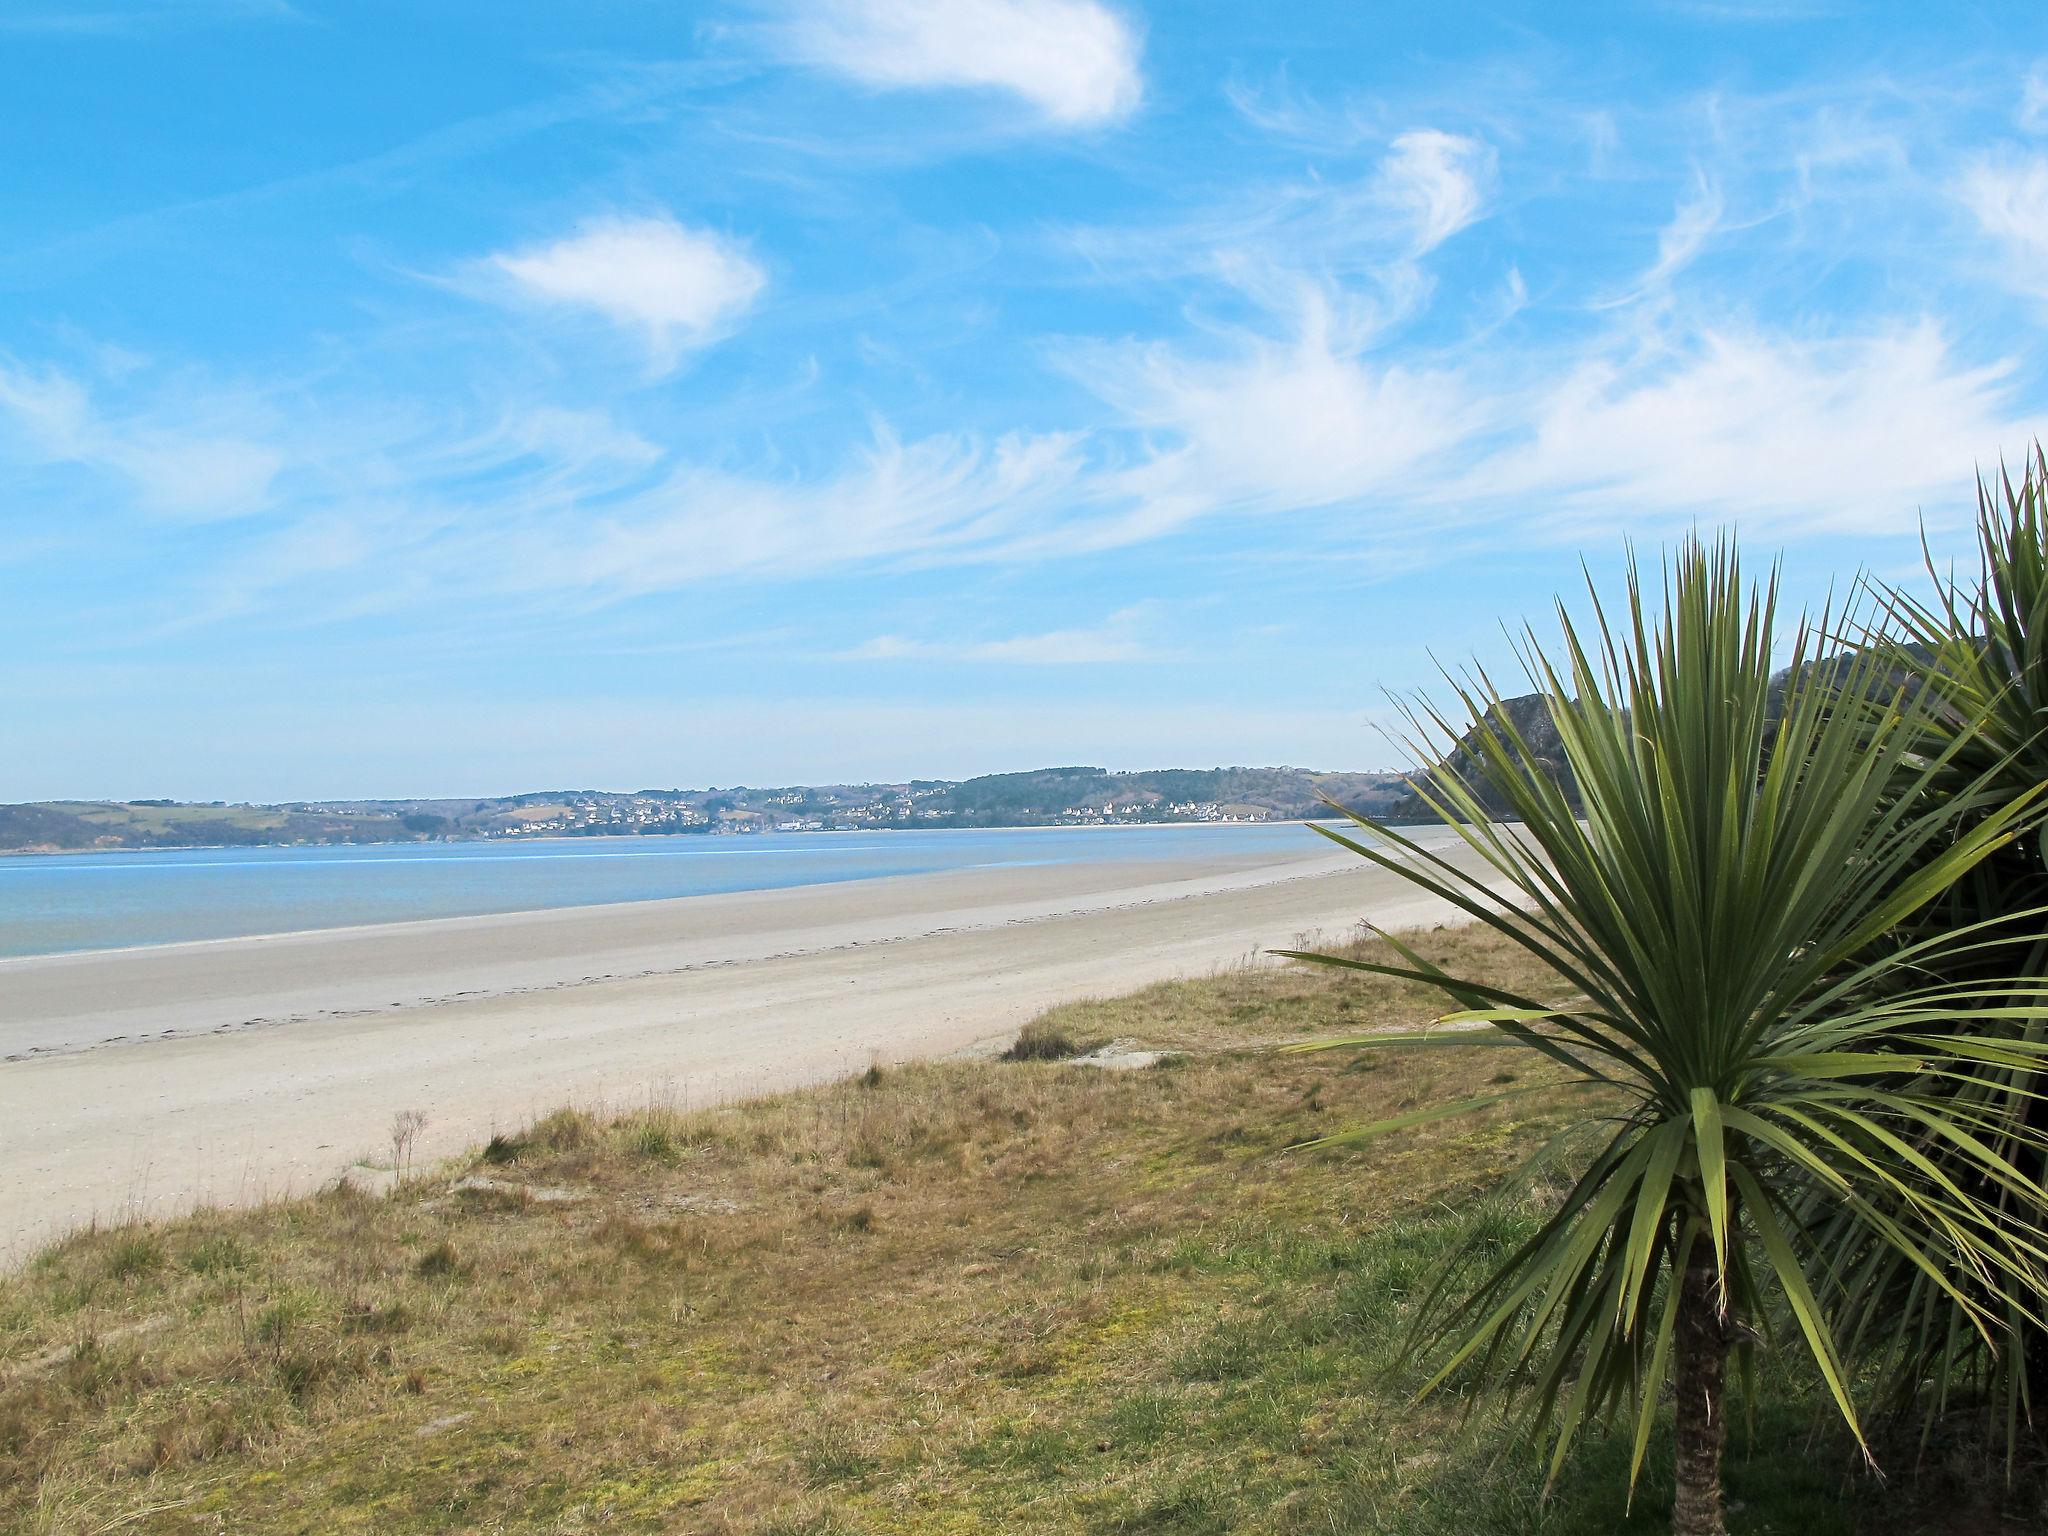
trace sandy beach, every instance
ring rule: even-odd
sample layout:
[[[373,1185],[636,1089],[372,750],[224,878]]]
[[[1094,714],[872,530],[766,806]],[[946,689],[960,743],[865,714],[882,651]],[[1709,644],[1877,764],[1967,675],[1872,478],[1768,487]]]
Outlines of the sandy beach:
[[[1310,837],[1299,853],[1222,856],[1197,864],[1104,863],[947,872],[831,885],[0,961],[0,1231],[0,1257],[16,1260],[72,1225],[278,1196],[389,1163],[392,1118],[408,1110],[425,1117],[413,1155],[442,1157],[562,1104],[629,1106],[653,1098],[697,1105],[825,1079],[884,1062],[995,1047],[1044,1006],[1231,964],[1313,934],[1339,938],[1362,919],[1396,927],[1448,916],[1408,885]]]

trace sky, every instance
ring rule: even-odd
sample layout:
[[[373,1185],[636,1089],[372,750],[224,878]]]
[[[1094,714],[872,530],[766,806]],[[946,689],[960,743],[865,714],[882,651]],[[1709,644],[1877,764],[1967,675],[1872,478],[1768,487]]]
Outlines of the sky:
[[[1440,669],[1477,661],[1514,691],[1510,636],[1690,531],[1733,527],[1758,568],[1779,557],[1794,606],[1915,572],[1968,551],[1975,473],[2022,457],[2048,421],[2048,36],[2037,7],[1705,0],[1516,5],[1080,0],[0,0],[0,796],[259,800],[952,777],[1045,765],[1386,767],[1409,761],[1390,694],[1445,697]]]

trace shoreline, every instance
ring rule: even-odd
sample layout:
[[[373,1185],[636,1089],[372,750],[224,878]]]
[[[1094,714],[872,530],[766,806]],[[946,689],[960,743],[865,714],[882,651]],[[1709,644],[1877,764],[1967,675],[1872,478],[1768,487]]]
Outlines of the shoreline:
[[[180,938],[140,938],[131,942],[82,942],[58,948],[37,948],[23,952],[0,952],[0,980],[12,969],[73,956],[112,956],[211,944],[237,944],[259,940],[295,940],[323,934],[344,934],[413,928],[427,924],[450,924],[533,918],[559,911],[581,911],[710,897],[734,897],[767,891],[795,891],[843,885],[860,885],[926,875],[1032,867],[1029,858],[993,858],[976,864],[949,864],[891,872],[806,870],[802,880],[755,883],[711,883],[711,889],[647,895],[609,895],[584,901],[542,901],[537,905],[513,905],[480,911],[400,911],[395,915],[364,913],[351,922],[320,922],[314,910],[302,914],[316,921],[298,928],[259,928],[253,932],[220,932]],[[690,838],[688,848],[650,852],[608,852],[591,844],[638,844],[642,842],[673,842],[668,838],[535,838],[536,851],[513,854],[455,854],[448,856],[425,854],[403,858],[366,858],[362,860],[314,858],[308,864],[335,862],[371,871],[396,861],[400,864],[522,864],[536,860],[567,860],[571,865],[591,858],[635,862],[649,858],[721,858],[727,867],[733,858],[801,858],[812,851],[787,841],[793,838],[860,838],[862,831],[817,831],[813,834],[782,834],[782,841],[766,848],[730,848],[724,844],[757,842],[751,838],[722,838],[710,849],[701,838]],[[1172,831],[1178,835],[1199,827],[1212,827],[1223,841],[1247,827],[1247,823],[1211,823],[1207,820],[1184,823],[1152,823],[1091,827],[917,827],[918,834],[972,838],[981,834],[1099,834],[1145,834],[1149,831]],[[146,848],[102,848],[69,852],[90,852],[95,859],[113,854],[139,854],[145,861],[201,852],[274,852],[288,848],[294,852],[318,852],[327,846],[277,844],[268,848]],[[1058,861],[1111,866],[1143,861],[1143,835],[1128,849],[1108,858],[1074,858]],[[346,848],[369,850],[412,850],[428,848],[460,848],[478,839],[452,844],[412,844],[403,841],[380,844],[346,844]],[[1224,851],[1227,858],[1289,859],[1293,851],[1274,848],[1250,848]],[[202,861],[196,865],[207,870],[235,870],[239,868],[267,868],[273,861],[253,860]],[[1157,860],[1197,871],[1205,860],[1180,854]],[[1265,827],[1296,827],[1312,833],[1323,824],[1316,821],[1270,821]],[[1306,839],[1299,846],[1328,853],[1332,845],[1322,838]],[[303,865],[294,860],[276,860],[276,866],[288,871]],[[0,854],[0,875],[8,858],[30,859],[26,854]],[[851,846],[883,851],[886,842],[868,842]],[[0,1035],[0,1060],[13,1055]],[[539,898],[539,892],[525,891],[529,902]],[[0,915],[0,928],[4,928],[4,915]],[[0,1025],[7,1018],[0,1012]],[[80,863],[80,873],[89,867]],[[117,863],[113,868],[130,868]],[[146,866],[138,861],[133,868]]]
[[[679,975],[751,959],[794,958],[943,933],[978,932],[1044,918],[1123,910],[1129,906],[1289,883],[1351,869],[1357,858],[1341,850],[1314,848],[1282,855],[1245,855],[1196,866],[1185,860],[1081,864],[980,866],[693,895],[392,921],[0,958],[0,974],[28,973],[31,988],[41,972],[73,991],[63,972],[134,968],[134,980],[116,980],[115,988],[148,996],[148,1009],[164,1008],[159,968],[186,960],[259,963],[290,955],[290,964],[319,963],[321,950],[379,945],[502,940],[522,929],[574,938],[575,947],[560,956],[572,971],[643,949],[635,931],[651,924],[748,913],[755,907],[793,909],[762,924],[717,928],[702,940],[722,947],[705,954],[695,933],[661,939],[675,963],[632,975]],[[521,981],[467,988],[366,1009],[342,1005],[153,1032],[15,1049],[9,1041],[20,1001],[0,999],[0,1065],[150,1039],[171,1039],[438,1005],[618,980],[616,973],[556,981],[548,988]],[[836,920],[820,928],[807,908],[856,890],[870,892],[884,908],[907,893],[912,899],[889,913],[909,920],[849,935]],[[1049,886],[1048,892],[1013,891],[991,907],[984,887],[1004,880]],[[772,937],[772,955],[723,945],[750,937]],[[377,991],[404,990],[405,981],[382,977]],[[600,933],[613,927],[631,936],[613,940]]]
[[[456,918],[142,949],[46,956],[8,968],[9,1045],[31,1029],[52,1047],[0,1063],[0,1162],[16,1175],[0,1196],[0,1254],[22,1253],[85,1221],[166,1215],[201,1204],[246,1204],[319,1186],[376,1161],[397,1112],[425,1115],[417,1156],[445,1156],[564,1104],[730,1101],[851,1074],[871,1064],[992,1047],[1049,1005],[1253,961],[1258,951],[1351,931],[1362,918],[1404,927],[1451,916],[1404,882],[1329,844],[1326,852],[1167,863],[1045,865],[936,873],[505,916]]]
[[[1181,829],[1248,826],[1303,827],[1337,823],[1341,818],[1274,818],[1257,821],[1165,820],[1119,823],[1046,823],[916,827],[893,825],[761,833],[604,833],[575,836],[497,837],[444,837],[296,843],[201,843],[80,848],[30,846],[0,849],[0,859],[269,850],[461,846],[497,846],[554,843],[580,844],[605,841],[660,841],[686,839],[721,843],[739,838],[778,836],[813,838],[880,833],[1067,832],[1115,832],[1167,827]],[[1388,823],[1405,828],[1443,826],[1439,820]]]
[[[417,917],[135,944],[0,955],[0,973],[7,968],[75,958],[118,956],[177,949],[256,943],[339,934],[376,933],[439,924],[481,923],[541,917],[553,914],[655,906],[673,902],[711,900],[783,891],[809,891],[845,885],[862,885],[1032,866],[998,865],[892,875],[866,875],[680,896],[653,897]],[[1024,832],[1116,832],[1142,829],[1116,826],[885,829],[943,833],[985,831]],[[197,845],[150,849],[58,850],[59,854],[169,853],[225,850],[242,845]],[[261,845],[267,847],[407,847],[428,845],[387,842],[327,845]],[[1185,828],[1242,824],[1188,822],[1141,824]],[[585,843],[606,840],[599,838],[549,838],[531,842]],[[0,857],[45,856],[32,850],[0,851]],[[1276,821],[1262,825],[1313,827],[1317,822]],[[850,835],[839,831],[781,835],[812,837]],[[449,840],[453,842],[480,842],[484,839]],[[1317,847],[1316,853],[1327,855],[1330,850]]]

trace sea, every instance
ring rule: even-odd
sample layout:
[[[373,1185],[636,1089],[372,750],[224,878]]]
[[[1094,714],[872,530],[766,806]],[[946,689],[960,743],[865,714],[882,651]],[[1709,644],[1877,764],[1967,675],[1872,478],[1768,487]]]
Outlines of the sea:
[[[1304,824],[1237,823],[1115,827],[821,832],[726,836],[602,837],[341,846],[184,849],[0,856],[0,958],[75,952],[436,918],[571,907],[832,883],[954,870],[1108,861],[1177,862],[1328,847]]]

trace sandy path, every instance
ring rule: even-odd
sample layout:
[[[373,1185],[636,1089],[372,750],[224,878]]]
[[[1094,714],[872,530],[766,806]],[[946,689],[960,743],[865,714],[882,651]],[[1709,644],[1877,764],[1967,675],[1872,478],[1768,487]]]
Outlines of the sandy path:
[[[388,1158],[389,1124],[400,1109],[426,1116],[417,1156],[446,1155],[563,1103],[712,1102],[859,1071],[871,1061],[950,1053],[1002,1038],[1051,1003],[1211,969],[1317,930],[1336,937],[1362,918],[1397,926],[1444,915],[1403,882],[1317,843],[1297,855],[1173,865],[1097,865],[954,872],[848,884],[0,963],[0,1108],[0,1255],[14,1259],[71,1224],[303,1191],[365,1158]]]

